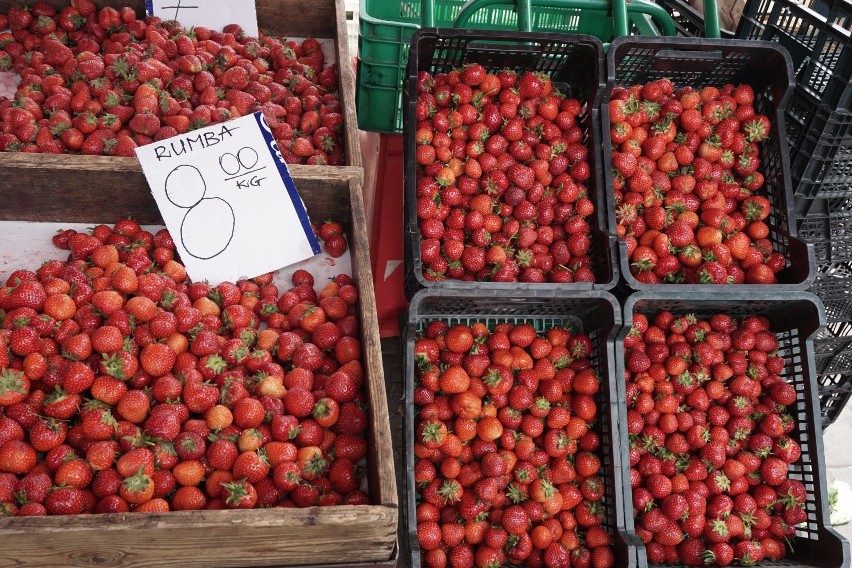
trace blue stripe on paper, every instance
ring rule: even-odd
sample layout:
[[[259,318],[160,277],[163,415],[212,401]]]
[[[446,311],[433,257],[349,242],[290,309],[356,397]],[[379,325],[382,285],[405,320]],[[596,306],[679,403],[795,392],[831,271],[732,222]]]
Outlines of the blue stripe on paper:
[[[270,152],[285,186],[303,229],[305,235],[310,245],[314,255],[321,253],[320,245],[311,227],[310,221],[302,200],[289,172],[287,165],[281,154],[277,143],[265,118],[261,112],[255,112],[253,115],[266,142]],[[153,0],[146,0],[147,3]]]

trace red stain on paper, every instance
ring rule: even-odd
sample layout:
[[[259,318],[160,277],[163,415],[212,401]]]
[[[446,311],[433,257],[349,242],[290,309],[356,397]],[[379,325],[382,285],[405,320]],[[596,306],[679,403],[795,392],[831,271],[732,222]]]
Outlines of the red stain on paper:
[[[14,99],[19,85],[21,81],[21,77],[17,73],[7,72],[0,72],[0,98]]]

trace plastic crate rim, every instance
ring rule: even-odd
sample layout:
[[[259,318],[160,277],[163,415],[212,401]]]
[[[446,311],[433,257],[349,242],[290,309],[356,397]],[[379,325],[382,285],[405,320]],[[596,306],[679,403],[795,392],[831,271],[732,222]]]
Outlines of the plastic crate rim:
[[[819,297],[812,293],[805,291],[778,292],[774,291],[765,292],[757,291],[753,292],[739,291],[724,292],[715,296],[710,296],[704,291],[684,291],[660,292],[644,290],[633,293],[624,301],[622,321],[623,329],[616,335],[616,339],[623,339],[622,332],[626,335],[632,325],[633,310],[636,303],[645,300],[679,300],[696,302],[713,301],[728,301],[732,302],[747,301],[761,301],[778,302],[805,301],[813,304],[817,310],[818,326],[813,335],[819,332],[826,324],[825,309]],[[812,342],[812,337],[807,340]]]
[[[560,299],[594,299],[608,302],[613,309],[613,330],[617,330],[623,325],[621,307],[618,300],[609,291],[592,289],[584,290],[557,290],[551,289],[535,291],[535,295],[531,297],[529,291],[523,290],[500,289],[484,286],[479,288],[479,292],[490,292],[495,299],[518,300],[528,300],[532,298],[537,300]],[[412,314],[419,318],[418,309],[423,301],[428,298],[464,298],[475,299],[482,296],[468,289],[454,288],[424,288],[415,293],[410,300],[408,308],[405,313],[406,320],[404,324],[405,332],[414,336],[415,330],[415,322]]]
[[[661,37],[621,36],[613,40],[609,47],[607,54],[607,76],[610,83],[615,83],[615,55],[619,48],[626,44],[635,44],[639,46],[646,44],[669,44],[671,49],[677,49],[681,48],[686,51],[712,51],[719,48],[746,48],[750,50],[756,48],[773,51],[783,58],[785,64],[788,82],[788,86],[784,95],[778,105],[779,109],[784,109],[789,98],[796,85],[794,71],[791,57],[787,49],[775,42],[766,40],[711,39],[696,37]]]
[[[499,30],[488,30],[453,28],[420,28],[415,31],[411,39],[411,46],[424,37],[462,37],[475,34],[476,38],[470,43],[482,42],[492,39],[500,41],[510,41],[520,44],[538,41],[556,41],[564,43],[592,43],[601,56],[604,52],[603,43],[595,36],[587,34],[566,34],[551,32],[530,32]],[[603,86],[604,82],[599,84]]]
[[[789,284],[772,284],[773,287],[782,287],[786,290],[780,293],[786,293],[788,289],[793,288],[797,291],[803,291],[811,288],[819,275],[816,266],[816,252],[814,244],[799,237],[795,222],[790,225],[791,231],[786,232],[788,237],[800,241],[805,247],[807,255],[807,263],[810,268],[807,278],[801,282]],[[627,252],[627,243],[619,238],[616,244],[618,251],[619,274],[625,279],[627,285],[635,292],[645,292],[649,290],[637,290],[632,287],[631,279],[635,281],[635,277],[629,271],[629,256]],[[759,284],[728,284],[718,285],[726,288],[724,294],[751,293],[744,291],[744,287],[750,289],[763,286]],[[663,286],[673,291],[678,290],[687,293],[682,287],[701,286],[690,284],[659,284],[653,286]],[[803,220],[791,213],[789,219]],[[732,290],[732,286],[738,287]]]
[[[533,298],[542,300],[551,299],[595,299],[604,300],[611,304],[614,310],[620,310],[620,305],[617,299],[610,292],[602,290],[570,290],[543,289],[536,291]],[[409,304],[409,314],[428,297],[451,298],[477,298],[482,296],[470,290],[437,288],[433,289],[424,288],[415,293],[412,297]],[[492,293],[495,298],[511,300],[527,300],[531,298],[528,290],[506,290],[494,288],[483,284],[478,290]]]
[[[363,21],[373,24],[393,26],[403,28],[418,29],[421,25],[404,22],[389,20],[385,20],[371,16],[367,11],[366,0],[359,0],[359,7],[358,18]]]

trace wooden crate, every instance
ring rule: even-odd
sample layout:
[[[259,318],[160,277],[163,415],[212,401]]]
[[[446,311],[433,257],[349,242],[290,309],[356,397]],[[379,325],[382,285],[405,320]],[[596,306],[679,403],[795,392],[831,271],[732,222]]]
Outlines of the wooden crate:
[[[346,17],[344,0],[256,0],[257,17],[261,29],[269,35],[300,38],[320,38],[333,39],[335,43],[335,58],[338,63],[340,100],[344,122],[344,131],[343,135],[347,165],[362,167],[361,153],[358,135],[355,105],[355,78],[348,47]],[[142,17],[145,12],[145,0],[95,0],[98,7],[111,6],[116,7],[131,6]],[[6,13],[11,5],[32,4],[35,0],[0,0],[0,12]],[[69,168],[87,163],[90,157],[74,155],[68,159]],[[70,0],[46,0],[48,4],[61,8],[70,4]],[[110,158],[114,163],[135,162],[136,158]],[[8,154],[0,152],[0,167],[6,164]],[[31,157],[31,162],[40,159],[37,155]]]
[[[291,166],[291,174],[312,219],[344,219],[349,225],[353,276],[360,290],[360,319],[365,373],[370,409],[368,469],[371,505],[278,509],[178,512],[159,514],[115,514],[28,518],[0,518],[0,539],[8,552],[0,556],[1,565],[30,566],[120,566],[124,568],[219,566],[281,566],[346,563],[387,567],[395,564],[398,503],[388,413],[364,211],[361,199],[361,183],[357,168]],[[62,183],[61,200],[55,190],[56,178],[64,174],[57,168],[37,169],[26,185],[8,177],[0,207],[0,220],[55,222],[103,222],[130,216],[144,224],[161,223],[160,214],[136,164],[127,166],[122,162],[114,172],[108,172],[112,158],[95,158],[100,174],[90,177],[88,185]],[[62,157],[45,157],[48,164]],[[9,174],[4,165],[0,177]]]

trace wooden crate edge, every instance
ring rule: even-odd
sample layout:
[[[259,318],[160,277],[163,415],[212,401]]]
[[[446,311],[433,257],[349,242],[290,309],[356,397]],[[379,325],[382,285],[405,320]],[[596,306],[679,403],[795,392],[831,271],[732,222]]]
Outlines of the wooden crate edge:
[[[344,114],[344,140],[348,166],[363,167],[363,162],[360,145],[355,103],[356,81],[348,46],[348,32],[347,28],[345,4],[344,0],[335,0],[336,18],[336,40],[339,80],[339,95]]]
[[[349,182],[350,199],[352,212],[352,241],[359,245],[352,248],[353,262],[353,275],[359,287],[360,294],[359,298],[361,315],[362,348],[370,384],[369,393],[375,450],[378,455],[390,456],[390,461],[386,460],[381,464],[376,464],[379,488],[378,503],[398,508],[398,500],[390,428],[389,414],[386,394],[375,296],[369,251],[369,243],[361,189],[361,179],[351,178]]]

